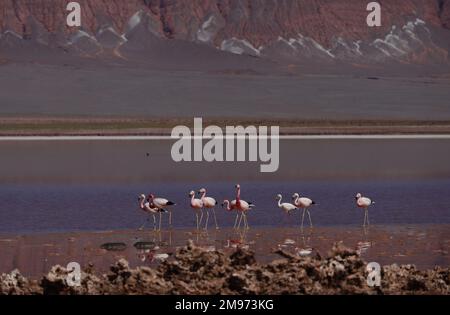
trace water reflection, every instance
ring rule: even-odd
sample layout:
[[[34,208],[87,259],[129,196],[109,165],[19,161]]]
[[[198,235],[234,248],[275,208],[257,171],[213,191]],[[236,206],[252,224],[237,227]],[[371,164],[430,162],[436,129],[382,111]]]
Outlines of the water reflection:
[[[282,250],[292,256],[300,258],[319,254],[324,258],[336,242],[341,242],[345,245],[358,251],[366,261],[376,261],[382,264],[414,264],[421,268],[432,268],[436,265],[444,266],[450,264],[450,229],[448,225],[435,225],[431,226],[386,226],[325,228],[319,227],[302,231],[298,227],[285,229],[271,228],[244,230],[223,229],[197,232],[196,230],[172,230],[159,232],[117,231],[90,233],[57,234],[9,237],[0,238],[0,251],[2,255],[0,262],[0,273],[9,272],[17,268],[25,275],[40,275],[49,271],[51,267],[58,264],[63,266],[72,261],[79,262],[82,267],[92,263],[98,271],[107,272],[112,264],[122,258],[127,259],[133,268],[142,265],[156,267],[159,262],[171,258],[176,251],[192,240],[194,244],[208,251],[223,250],[228,254],[239,248],[248,249],[254,252],[258,263],[268,263],[280,257],[276,250]]]
[[[115,252],[119,252],[124,251],[127,249],[127,245],[124,243],[105,243],[101,245],[100,248],[107,251]]]
[[[300,256],[307,256],[311,255],[313,251],[313,247],[311,245],[313,233],[312,234],[312,229],[310,229],[310,233],[308,234],[303,233],[303,230],[300,237],[301,241],[301,247],[297,248],[296,249],[296,253]]]
[[[246,229],[233,229],[234,234],[228,235],[227,240],[225,247],[226,248],[231,249],[235,249],[239,248],[247,250],[250,249],[251,244],[252,245],[256,243],[253,241],[249,241],[247,240],[248,230]]]
[[[369,232],[370,232],[370,226],[363,226],[362,228],[361,239],[357,244],[357,250],[358,254],[362,255],[366,254],[373,244],[372,243]]]
[[[149,264],[156,262],[161,262],[167,260],[171,255],[169,251],[172,245],[172,236],[173,232],[174,231],[170,230],[166,232],[157,231],[153,231],[151,240],[144,238],[137,238],[133,246],[136,250],[136,256],[139,261],[143,263],[146,262]]]
[[[296,233],[294,238],[284,238],[281,243],[277,244],[278,249],[288,252],[294,255],[303,257],[310,256],[313,252],[313,247],[312,245],[314,233],[312,228],[306,230],[301,229]]]

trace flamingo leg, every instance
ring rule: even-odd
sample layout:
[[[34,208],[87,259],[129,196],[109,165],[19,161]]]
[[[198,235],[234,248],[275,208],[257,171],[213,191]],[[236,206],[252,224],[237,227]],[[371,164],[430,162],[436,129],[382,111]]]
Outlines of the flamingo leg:
[[[237,227],[238,220],[239,216],[239,212],[238,214],[237,212],[235,222],[233,228],[234,229],[238,228]]]
[[[310,223],[311,229],[313,226],[311,218],[310,213],[310,212],[308,209],[307,211]]]
[[[156,226],[156,218],[155,214],[152,214],[153,218],[154,231],[156,231],[157,227]]]
[[[367,216],[367,225],[369,226],[370,225],[369,218],[369,210],[368,209],[366,210]]]
[[[209,214],[209,209],[207,209],[206,212],[206,217],[205,228],[203,229],[207,230],[208,228]]]
[[[159,216],[159,231],[161,231],[162,216],[162,214],[160,211]]]
[[[172,227],[172,210],[169,210],[169,226]]]
[[[365,209],[364,211],[364,216],[363,227],[367,226],[366,225],[366,221],[367,213]]]
[[[247,214],[245,213],[243,213],[244,217],[245,227],[248,231],[249,227],[247,218]]]
[[[303,209],[303,213],[301,223],[301,229],[303,229],[304,224],[304,220],[306,209]]]
[[[240,229],[241,224],[243,216],[242,212],[240,215],[239,223],[237,227],[237,229]]]
[[[148,221],[148,217],[144,222],[144,223],[139,229],[139,230],[143,230],[146,225]]]
[[[199,219],[198,212],[196,212],[196,219],[197,231],[199,228]]]
[[[216,229],[220,229],[219,228],[217,221],[215,210],[213,207],[212,211],[213,209],[213,214],[215,223]]]
[[[203,218],[204,212],[203,214],[203,209],[200,209],[201,215],[200,214],[199,226],[201,226]]]

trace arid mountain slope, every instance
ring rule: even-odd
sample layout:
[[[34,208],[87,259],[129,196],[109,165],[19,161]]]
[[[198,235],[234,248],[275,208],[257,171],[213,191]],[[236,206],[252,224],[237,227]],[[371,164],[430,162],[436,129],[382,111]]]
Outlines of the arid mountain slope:
[[[343,61],[360,63],[394,61],[404,63],[448,63],[448,51],[450,40],[450,0],[409,0],[397,1],[391,0],[382,2],[382,27],[370,28],[366,23],[368,1],[354,0],[195,0],[188,1],[176,0],[78,0],[82,8],[82,28],[67,28],[65,21],[67,0],[3,0],[0,4],[0,52],[38,45],[63,48],[84,55],[93,56],[111,50],[115,56],[126,56],[127,51],[146,50],[158,40],[180,40],[236,54],[244,54],[285,61],[292,63],[314,60],[330,62]],[[180,50],[183,46],[172,45],[173,49]]]

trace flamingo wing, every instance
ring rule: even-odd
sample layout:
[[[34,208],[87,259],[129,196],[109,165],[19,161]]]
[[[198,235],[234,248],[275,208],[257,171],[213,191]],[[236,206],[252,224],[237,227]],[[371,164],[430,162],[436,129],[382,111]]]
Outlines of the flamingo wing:
[[[213,198],[209,197],[206,197],[202,198],[202,199],[204,206],[209,207],[213,207],[217,205],[217,201]]]
[[[372,200],[366,197],[362,197],[358,199],[358,206],[363,207],[367,207],[371,205],[372,205]]]
[[[240,204],[238,204],[236,205],[239,210],[246,211],[252,208],[252,207],[249,203],[244,200],[240,200]]]
[[[304,198],[299,198],[299,204],[303,207],[308,207],[314,204],[314,203],[311,199],[303,197]]]
[[[163,207],[175,205],[175,203],[163,198],[154,198],[152,202],[158,208],[163,208]]]
[[[289,203],[283,203],[281,206],[282,209],[286,212],[290,212],[295,210],[298,208],[294,205]]]

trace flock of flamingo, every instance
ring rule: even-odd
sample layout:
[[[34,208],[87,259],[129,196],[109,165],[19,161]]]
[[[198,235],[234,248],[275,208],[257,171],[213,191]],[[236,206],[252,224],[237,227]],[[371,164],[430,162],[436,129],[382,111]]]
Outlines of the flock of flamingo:
[[[190,206],[194,211],[196,218],[196,224],[197,230],[203,229],[207,230],[211,210],[213,215],[216,230],[219,229],[216,216],[215,207],[219,204],[214,198],[206,196],[207,190],[203,188],[198,191],[198,199],[194,190],[189,193],[190,202]],[[156,197],[152,194],[145,196],[143,193],[139,198],[139,203],[140,209],[153,217],[153,222],[154,230],[161,230],[162,214],[168,213],[169,217],[169,225],[172,226],[172,207],[177,204],[165,198]],[[241,199],[241,187],[238,183],[236,186],[236,197],[233,201],[223,200],[222,207],[228,211],[236,211],[236,217],[233,229],[240,229],[242,224],[244,229],[249,229],[247,215],[250,210],[256,206],[252,203]],[[303,230],[305,214],[308,214],[309,221],[311,229],[313,226],[310,211],[310,207],[316,204],[312,199],[306,197],[302,197],[296,192],[292,197],[292,203],[282,202],[283,196],[279,193],[276,198],[277,206],[286,213],[289,214],[297,210],[303,210],[301,222],[301,227]],[[363,226],[369,225],[369,215],[368,210],[375,202],[359,193],[355,197],[357,207],[363,209],[365,213]],[[206,217],[204,227],[202,225],[204,214],[204,210],[206,210]],[[157,215],[159,215],[159,223],[157,228]],[[140,229],[144,229],[148,219]]]

